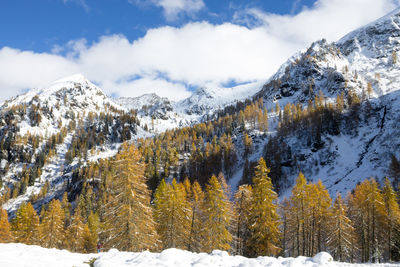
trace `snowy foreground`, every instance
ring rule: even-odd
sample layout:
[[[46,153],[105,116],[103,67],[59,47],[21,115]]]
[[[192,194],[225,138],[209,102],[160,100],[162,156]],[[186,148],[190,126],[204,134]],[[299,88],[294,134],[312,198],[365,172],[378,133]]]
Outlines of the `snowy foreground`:
[[[400,266],[400,264],[353,264],[334,262],[329,254],[324,252],[320,253],[312,258],[303,257],[291,258],[285,258],[259,257],[255,259],[250,259],[239,256],[230,256],[225,252],[217,250],[210,254],[200,253],[193,253],[186,251],[175,249],[168,249],[160,253],[140,252],[142,253],[120,252],[115,249],[99,254],[85,254],[71,253],[65,250],[49,249],[42,248],[38,246],[30,246],[22,244],[0,244],[0,267],[55,267],[72,267],[89,266],[89,261],[96,259],[94,263],[95,267],[137,266],[148,267],[154,266],[173,267],[182,267],[191,266],[195,267],[210,266],[232,266],[248,267],[267,266],[276,267],[280,266],[297,267],[307,266],[307,267],[330,266],[334,267],[345,266],[385,266],[389,267]]]

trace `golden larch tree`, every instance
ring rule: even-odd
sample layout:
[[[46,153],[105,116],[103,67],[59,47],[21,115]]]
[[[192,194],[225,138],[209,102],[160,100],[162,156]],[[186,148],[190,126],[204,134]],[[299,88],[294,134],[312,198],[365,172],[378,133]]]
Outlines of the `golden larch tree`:
[[[399,249],[395,247],[395,237],[399,230],[400,222],[400,211],[397,194],[394,190],[391,183],[388,178],[386,178],[382,192],[384,200],[386,212],[386,217],[384,221],[386,222],[386,229],[385,233],[386,237],[386,255],[387,260],[391,261],[392,259],[393,249]]]
[[[11,230],[10,224],[8,220],[8,216],[7,211],[3,209],[0,206],[0,243],[8,243],[13,241],[14,240],[12,235]]]
[[[84,225],[83,219],[81,215],[81,211],[78,206],[75,210],[74,216],[73,216],[70,224],[66,232],[65,247],[66,245],[67,249],[73,252],[81,252],[83,247],[82,245],[83,243],[83,236],[85,224]]]
[[[252,186],[246,184],[240,186],[235,194],[234,198],[236,211],[236,225],[235,234],[236,242],[235,253],[238,255],[247,255],[246,242],[250,235],[249,226],[250,211],[252,198]]]
[[[347,215],[347,206],[344,202],[340,194],[338,194],[332,208],[331,217],[329,221],[329,226],[328,245],[329,249],[332,253],[334,258],[339,261],[347,261],[352,259],[354,251],[355,242],[355,233],[354,228],[350,219]]]
[[[40,244],[40,226],[39,217],[36,211],[33,207],[30,202],[26,203],[22,203],[16,213],[16,215],[12,222],[12,228],[14,237],[16,242],[20,243],[24,243],[30,245],[35,245]]]
[[[152,209],[150,203],[151,193],[146,184],[147,180],[144,174],[146,168],[139,152],[134,145],[129,145],[125,143],[120,151],[116,156],[112,163],[112,170],[110,175],[106,177],[108,199],[104,214],[104,229],[102,233],[104,240],[104,246],[107,248],[116,248],[123,251],[140,251],[148,249],[153,250],[157,248],[158,240],[156,229],[156,225],[153,219]]]
[[[355,187],[354,194],[349,197],[349,202],[351,218],[354,223],[359,242],[359,246],[361,250],[361,261],[365,262],[378,260],[381,256],[383,251],[383,238],[385,227],[386,210],[382,193],[378,186],[378,184],[375,179],[368,179]]]
[[[230,244],[232,241],[232,236],[229,230],[230,223],[232,219],[230,216],[231,212],[230,210],[231,206],[222,186],[215,175],[213,175],[206,186],[204,206],[204,232],[203,251],[210,252],[215,249],[228,250],[231,248]]]
[[[41,240],[41,245],[48,248],[62,248],[65,234],[64,227],[64,223],[65,215],[60,203],[59,199],[53,199],[49,204],[47,209],[46,209],[42,218],[41,227],[41,231],[42,235]]]
[[[307,219],[308,207],[309,200],[308,199],[308,188],[307,181],[303,173],[300,172],[296,180],[296,183],[292,190],[292,194],[290,199],[290,203],[291,211],[290,213],[293,218],[293,225],[295,233],[294,237],[295,241],[293,245],[293,256],[305,255],[306,251],[306,233],[305,224]]]
[[[191,210],[192,214],[191,215],[190,232],[188,242],[188,251],[201,252],[202,250],[202,245],[204,230],[203,226],[204,216],[203,208],[204,202],[204,193],[200,185],[196,180],[193,184],[191,188],[191,193],[192,192],[190,200]]]
[[[267,167],[263,158],[260,158],[255,171],[255,175],[253,178],[253,185],[251,205],[249,219],[250,236],[249,241],[252,247],[253,256],[266,255],[277,255],[280,250],[280,240],[281,236],[280,225],[280,218],[277,209],[278,208],[277,201],[277,193],[274,191],[271,179],[268,175],[270,170]]]
[[[187,238],[189,237],[190,229],[190,205],[186,198],[186,190],[182,183],[177,183],[175,179],[173,179],[172,184],[166,184],[164,180],[162,180],[154,195],[154,202],[155,210],[154,215],[157,222],[157,231],[160,237],[164,249],[173,247],[175,248],[186,249],[188,243]]]

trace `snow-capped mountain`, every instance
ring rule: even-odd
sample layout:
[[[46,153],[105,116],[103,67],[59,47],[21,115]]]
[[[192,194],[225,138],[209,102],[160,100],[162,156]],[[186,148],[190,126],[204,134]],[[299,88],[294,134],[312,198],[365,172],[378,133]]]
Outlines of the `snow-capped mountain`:
[[[144,116],[154,116],[155,118],[168,119],[165,117],[168,112],[173,110],[171,103],[167,98],[162,98],[157,95],[153,93],[154,94],[146,94],[139,97],[132,98],[126,97],[122,97],[114,100],[122,106],[128,109],[138,110],[137,111]]]
[[[375,177],[381,179],[387,174],[391,155],[399,157],[400,133],[398,126],[400,121],[400,65],[397,58],[400,47],[400,8],[380,19],[350,33],[335,43],[329,43],[324,40],[313,43],[310,48],[292,57],[268,81],[254,98],[263,98],[265,103],[269,108],[275,107],[277,102],[282,107],[288,103],[302,103],[305,107],[308,101],[316,96],[321,91],[329,102],[342,92],[345,96],[354,91],[363,99],[367,100],[361,104],[360,121],[350,121],[346,127],[358,130],[354,132],[342,132],[337,135],[325,134],[322,138],[323,146],[316,151],[304,138],[295,135],[286,137],[283,142],[289,146],[291,157],[283,168],[284,175],[286,175],[288,187],[292,184],[299,171],[304,172],[308,178],[314,180],[321,179],[334,195],[338,191],[344,193],[353,188],[360,181],[369,177]],[[366,116],[370,112],[372,116]]]
[[[397,90],[398,84],[396,80],[400,68],[397,61],[397,54],[400,49],[400,8],[379,19],[350,33],[335,43],[329,43],[325,40],[315,42],[305,51],[294,56],[281,66],[277,73],[270,78],[258,95],[262,95],[267,99],[275,100],[284,97],[288,100],[303,102],[308,99],[310,91],[316,92],[320,90],[328,97],[336,94],[342,90],[354,89],[360,91],[366,88],[369,81],[374,89],[372,96],[377,97]]]
[[[30,91],[3,103],[0,109],[0,123],[1,141],[0,162],[1,182],[13,189],[10,193],[13,199],[5,205],[9,210],[15,208],[18,204],[38,194],[46,183],[51,187],[48,191],[49,197],[58,195],[64,191],[66,183],[70,182],[72,171],[88,161],[110,157],[116,154],[121,141],[134,139],[136,135],[142,137],[149,135],[140,126],[135,114],[129,112],[123,107],[115,103],[96,86],[81,75],[74,75],[54,82],[47,87]],[[4,194],[7,187],[3,186],[1,190]]]
[[[263,83],[257,82],[235,86],[230,88],[212,87],[201,87],[194,91],[191,96],[182,100],[176,102],[172,101],[167,98],[162,98],[155,94],[147,94],[137,97],[122,97],[113,100],[128,110],[131,109],[136,110],[142,125],[146,125],[151,130],[159,133],[169,129],[177,128],[192,125],[210,118],[215,112],[238,101],[242,101],[253,96],[257,92],[259,91]]]
[[[25,106],[28,108],[33,105],[37,106],[49,112],[37,112],[42,115],[40,122],[36,123],[30,120],[24,120],[21,118],[19,135],[23,135],[28,132],[32,134],[38,134],[43,136],[46,134],[50,135],[59,131],[59,119],[63,125],[67,125],[71,120],[70,116],[83,116],[92,112],[99,114],[106,111],[110,107],[124,112],[126,109],[115,103],[103,93],[103,91],[80,74],[76,74],[56,81],[45,88],[31,90],[24,94],[4,102],[0,109],[4,112],[16,106]]]

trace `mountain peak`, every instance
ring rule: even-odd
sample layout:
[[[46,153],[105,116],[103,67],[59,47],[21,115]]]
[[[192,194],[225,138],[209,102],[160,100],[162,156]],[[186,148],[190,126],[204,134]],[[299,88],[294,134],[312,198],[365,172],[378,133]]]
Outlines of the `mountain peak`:
[[[392,52],[395,47],[400,44],[400,8],[398,8],[386,15],[370,23],[351,32],[340,39],[337,44],[346,57],[354,52],[363,52],[366,56],[371,57],[379,58],[387,56],[387,54]]]
[[[77,73],[57,80],[53,82],[52,83],[52,84],[61,83],[71,82],[76,83],[88,83],[90,82],[84,75]]]
[[[124,108],[114,102],[98,87],[87,79],[81,74],[75,74],[57,80],[44,87],[30,90],[24,94],[20,95],[9,101],[4,102],[3,107],[9,107],[22,104],[29,104],[36,102],[51,106],[60,105],[57,103],[62,103],[67,106],[74,106],[76,111],[78,107],[82,109],[82,112],[89,110],[96,111],[98,108],[108,104],[119,110],[124,110]]]

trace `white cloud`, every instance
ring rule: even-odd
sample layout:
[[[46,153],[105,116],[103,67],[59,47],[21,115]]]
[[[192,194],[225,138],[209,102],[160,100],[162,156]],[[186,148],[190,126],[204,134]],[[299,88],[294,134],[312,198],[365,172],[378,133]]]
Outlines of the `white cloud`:
[[[398,0],[320,0],[315,2],[314,6],[310,8],[303,8],[301,12],[295,15],[278,15],[266,13],[257,9],[250,9],[240,12],[244,15],[250,16],[265,27],[269,35],[274,36],[283,41],[294,41],[299,43],[306,44],[321,38],[325,38],[330,41],[334,41],[351,31],[372,21],[384,15],[392,10],[400,4]]]
[[[103,36],[96,43],[89,43],[84,40],[71,41],[64,45],[55,47],[52,53],[38,53],[7,48],[0,49],[0,98],[4,99],[26,88],[41,86],[53,80],[73,73],[80,72],[97,83],[109,94],[117,94],[123,96],[135,96],[152,92],[175,99],[181,99],[189,94],[187,88],[212,84],[220,85],[229,81],[243,82],[267,80],[289,56],[301,49],[305,48],[313,41],[323,38],[334,41],[348,32],[385,14],[395,7],[396,0],[319,0],[313,7],[304,9],[295,15],[278,15],[265,13],[255,8],[236,13],[235,22],[216,25],[205,22],[189,23],[181,27],[162,27],[149,30],[144,37],[132,42],[122,35]],[[237,25],[238,21],[247,22],[249,26]]]
[[[16,95],[27,89],[39,87],[45,85],[58,78],[69,75],[78,71],[80,67],[75,63],[70,61],[60,56],[44,53],[36,53],[29,51],[22,51],[15,49],[5,47],[0,50],[0,99],[4,100]]]
[[[147,4],[154,5],[163,9],[164,17],[169,21],[173,21],[179,18],[180,15],[184,14],[192,16],[205,7],[203,0],[143,0],[128,0],[129,3],[140,5],[145,5]]]
[[[179,83],[175,83],[169,82],[164,79],[156,78],[151,78],[147,77],[131,81],[127,80],[117,82],[107,81],[102,85],[108,88],[116,88],[113,93],[119,96],[133,97],[156,92],[159,96],[168,98],[175,101],[189,97],[191,93],[186,89],[185,85]]]

